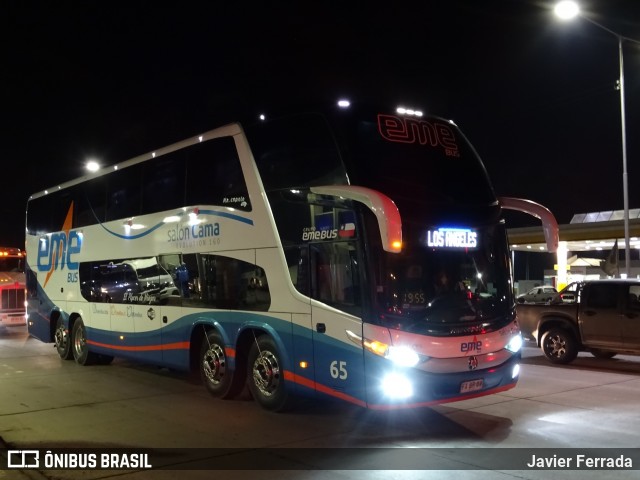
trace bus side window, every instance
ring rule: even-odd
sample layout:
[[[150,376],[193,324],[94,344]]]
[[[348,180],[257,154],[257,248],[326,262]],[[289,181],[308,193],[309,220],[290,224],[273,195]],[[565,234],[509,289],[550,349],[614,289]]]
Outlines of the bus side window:
[[[271,303],[270,293],[265,271],[253,264],[229,257],[211,254],[184,255],[182,259],[186,265],[191,279],[189,283],[191,290],[188,297],[183,297],[183,306],[190,307],[211,308],[237,310],[268,311]]]
[[[140,164],[112,173],[107,179],[107,188],[106,221],[115,220],[140,215],[141,211],[142,170],[142,166]]]
[[[348,242],[328,242],[315,244],[310,247],[311,265],[311,279],[312,297],[328,304],[336,306],[352,314],[357,315],[361,314],[360,305],[360,291],[359,272],[357,266],[357,260],[355,256],[355,247]]]
[[[76,214],[74,218],[74,228],[78,228],[104,222],[105,218],[106,202],[106,180],[103,176],[91,180],[84,184],[73,187],[73,191],[76,203]]]
[[[309,295],[309,259],[308,248],[305,244],[304,246],[290,246],[284,248],[285,257],[287,262],[289,273],[293,284],[297,291],[304,295]]]

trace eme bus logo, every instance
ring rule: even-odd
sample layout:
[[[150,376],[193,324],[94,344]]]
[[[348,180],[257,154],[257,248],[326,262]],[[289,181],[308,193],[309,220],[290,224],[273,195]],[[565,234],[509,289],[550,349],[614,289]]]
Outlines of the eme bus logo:
[[[466,342],[462,342],[461,345],[460,351],[464,353],[474,352],[479,353],[481,353],[482,347],[482,341],[476,340],[475,337],[473,341]]]
[[[427,145],[434,147],[439,146],[445,150],[446,155],[455,157],[459,157],[459,151],[454,132],[448,125],[437,121],[431,122],[410,118],[401,117],[390,115],[378,114],[378,121],[379,132],[384,139],[394,142]]]
[[[46,285],[54,271],[66,268],[73,272],[68,274],[68,281],[73,282],[77,281],[77,271],[79,268],[79,263],[74,260],[74,256],[80,253],[82,246],[82,232],[71,231],[73,208],[73,201],[69,209],[62,227],[62,231],[41,237],[39,242],[37,258],[37,267],[39,272],[48,272],[43,286],[47,286]]]

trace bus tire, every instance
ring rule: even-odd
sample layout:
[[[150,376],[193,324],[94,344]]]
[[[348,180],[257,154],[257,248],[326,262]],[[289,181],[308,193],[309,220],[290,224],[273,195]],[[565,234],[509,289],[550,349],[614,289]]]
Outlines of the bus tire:
[[[81,365],[89,365],[95,362],[97,357],[95,353],[89,351],[86,335],[86,329],[82,320],[78,318],[73,324],[71,340],[72,340],[72,349],[75,362]]]
[[[288,392],[282,364],[282,357],[273,339],[267,335],[261,335],[253,342],[249,351],[247,368],[248,386],[253,397],[264,409],[272,411],[283,411],[289,409],[292,405],[292,395]]]
[[[541,341],[541,348],[546,358],[553,363],[558,364],[567,364],[574,360],[578,353],[578,343],[573,334],[568,330],[560,328],[553,328],[543,334]]]
[[[206,335],[201,344],[199,360],[200,378],[211,395],[216,398],[228,399],[238,394],[243,385],[237,385],[238,381],[234,381],[234,372],[230,369],[224,343],[219,333],[211,329]]]
[[[56,324],[54,335],[54,341],[57,352],[61,359],[65,360],[69,360],[73,358],[72,345],[71,338],[62,318],[58,317]]]

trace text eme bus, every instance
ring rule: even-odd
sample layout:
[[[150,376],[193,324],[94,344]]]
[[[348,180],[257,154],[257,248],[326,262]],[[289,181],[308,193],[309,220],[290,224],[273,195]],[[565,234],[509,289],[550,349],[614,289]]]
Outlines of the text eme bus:
[[[115,355],[181,370],[199,370],[206,388],[216,397],[233,398],[247,385],[256,401],[269,410],[283,410],[298,396],[328,396],[373,409],[425,406],[513,389],[518,379],[521,338],[515,315],[509,251],[502,209],[524,210],[543,220],[551,250],[557,243],[557,224],[547,209],[530,201],[496,197],[481,160],[454,123],[410,110],[374,109],[343,104],[262,120],[232,123],[31,196],[27,206],[27,281],[29,333],[45,342],[54,342],[60,356],[83,364],[109,362]]]

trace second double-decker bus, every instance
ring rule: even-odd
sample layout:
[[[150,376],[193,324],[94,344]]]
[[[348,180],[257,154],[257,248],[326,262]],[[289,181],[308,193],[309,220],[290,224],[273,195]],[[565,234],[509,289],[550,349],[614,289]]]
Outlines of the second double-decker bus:
[[[557,243],[557,224],[548,210],[532,202],[496,196],[480,158],[454,123],[413,110],[368,107],[343,102],[294,114],[240,120],[30,196],[27,207],[27,256],[28,328],[32,336],[54,343],[60,356],[85,365],[119,356],[178,369],[199,371],[204,384],[214,397],[233,398],[247,385],[254,399],[269,410],[283,410],[298,396],[327,396],[372,409],[420,407],[513,389],[518,379],[521,337],[516,320],[509,249],[503,214],[505,208],[526,211],[542,219],[551,251]]]

